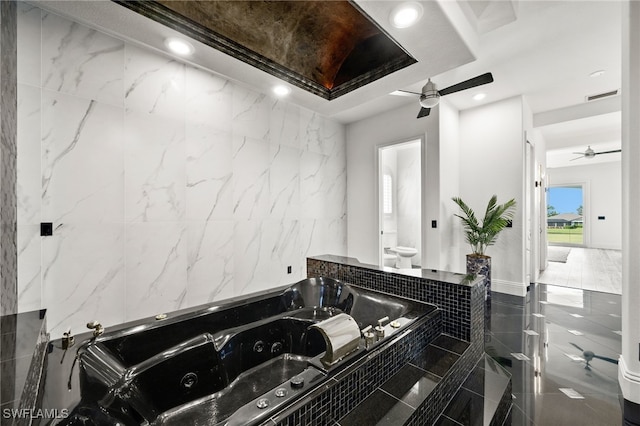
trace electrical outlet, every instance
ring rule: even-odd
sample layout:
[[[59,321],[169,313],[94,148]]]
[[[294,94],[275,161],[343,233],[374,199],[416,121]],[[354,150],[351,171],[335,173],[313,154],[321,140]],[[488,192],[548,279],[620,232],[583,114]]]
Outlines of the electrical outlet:
[[[53,232],[53,227],[51,222],[42,222],[41,225],[41,236],[52,236]]]

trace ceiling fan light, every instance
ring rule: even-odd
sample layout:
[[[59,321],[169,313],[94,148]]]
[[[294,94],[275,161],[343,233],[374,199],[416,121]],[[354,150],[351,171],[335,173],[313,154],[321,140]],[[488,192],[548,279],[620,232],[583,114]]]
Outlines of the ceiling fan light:
[[[422,91],[419,102],[422,107],[427,108],[433,108],[439,103],[440,95],[436,88],[435,84],[429,79],[427,83],[423,86]]]
[[[440,96],[437,92],[434,94],[423,94],[420,96],[420,100],[419,102],[422,107],[427,108],[432,108],[436,106],[439,102]]]

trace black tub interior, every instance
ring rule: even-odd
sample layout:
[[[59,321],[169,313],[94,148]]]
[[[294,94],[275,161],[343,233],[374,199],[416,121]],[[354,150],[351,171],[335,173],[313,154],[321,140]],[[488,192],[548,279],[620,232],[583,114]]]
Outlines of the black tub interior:
[[[82,404],[75,410],[76,414],[97,406],[125,424],[139,424],[145,421],[178,425],[189,406],[199,405],[214,424],[224,421],[245,404],[309,368],[310,360],[325,351],[325,342],[320,333],[308,326],[342,312],[352,315],[361,329],[368,325],[375,325],[381,317],[413,319],[435,308],[429,305],[365,290],[327,278],[315,278],[302,281],[282,291],[206,309],[105,335],[89,343],[80,353],[80,376]]]

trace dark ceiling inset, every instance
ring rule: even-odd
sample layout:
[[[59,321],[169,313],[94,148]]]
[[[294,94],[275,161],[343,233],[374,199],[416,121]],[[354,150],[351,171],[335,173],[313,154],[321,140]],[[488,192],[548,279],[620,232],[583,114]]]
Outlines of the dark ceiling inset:
[[[114,0],[115,2],[271,74],[281,79],[329,100],[333,99],[416,62],[410,55],[350,1],[257,1],[177,0],[133,1]]]

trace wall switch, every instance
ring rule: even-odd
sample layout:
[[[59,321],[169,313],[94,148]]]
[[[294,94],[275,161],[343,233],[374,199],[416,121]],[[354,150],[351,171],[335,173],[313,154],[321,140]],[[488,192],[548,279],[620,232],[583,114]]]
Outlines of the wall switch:
[[[431,227],[433,228],[437,228],[437,220],[432,220],[431,223]]]
[[[598,220],[605,220],[605,216],[598,216]]]
[[[513,224],[513,223],[510,219],[507,223],[506,227],[508,228],[512,228]]]
[[[291,266],[287,266],[287,274],[291,274],[292,272],[292,268]]]
[[[51,222],[42,222],[40,226],[41,226],[41,236],[52,236],[53,232],[53,227]]]

